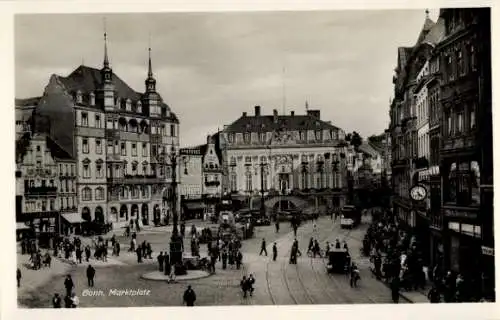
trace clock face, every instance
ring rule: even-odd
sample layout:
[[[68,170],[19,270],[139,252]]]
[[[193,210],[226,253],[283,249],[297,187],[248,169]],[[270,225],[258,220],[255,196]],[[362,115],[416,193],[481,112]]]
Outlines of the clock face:
[[[427,191],[426,188],[420,185],[415,185],[417,186],[412,187],[410,191],[410,195],[413,200],[417,201],[421,201],[425,199],[427,195]]]

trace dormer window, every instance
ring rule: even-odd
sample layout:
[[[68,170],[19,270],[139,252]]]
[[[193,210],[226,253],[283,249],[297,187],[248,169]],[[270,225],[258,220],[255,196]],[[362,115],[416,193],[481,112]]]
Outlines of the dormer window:
[[[95,106],[95,95],[92,91],[89,95],[89,98],[90,106]]]
[[[79,89],[76,93],[76,101],[78,104],[82,104],[83,102],[83,98],[82,93]]]
[[[249,134],[248,132],[244,134],[244,141],[245,143],[249,143],[250,141],[250,132]]]
[[[229,133],[228,135],[228,139],[229,143],[233,143],[234,141],[234,133]]]
[[[131,101],[130,99],[126,99],[125,105],[126,109],[126,111],[131,111]]]
[[[136,109],[137,113],[142,113],[142,105],[141,101],[138,101],[137,103],[137,107]]]

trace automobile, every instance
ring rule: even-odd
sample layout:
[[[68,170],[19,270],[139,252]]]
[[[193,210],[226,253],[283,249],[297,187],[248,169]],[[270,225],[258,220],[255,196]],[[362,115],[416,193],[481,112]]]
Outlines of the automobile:
[[[326,267],[328,273],[347,273],[351,262],[351,257],[346,249],[333,249],[329,251],[327,257],[328,261]]]

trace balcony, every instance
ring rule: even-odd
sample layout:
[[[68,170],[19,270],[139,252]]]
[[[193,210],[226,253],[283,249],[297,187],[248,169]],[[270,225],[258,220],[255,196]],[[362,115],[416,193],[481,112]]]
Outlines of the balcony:
[[[39,195],[50,196],[56,196],[57,192],[57,187],[53,186],[43,186],[39,187],[29,187],[25,190],[25,194],[28,196],[35,196]]]

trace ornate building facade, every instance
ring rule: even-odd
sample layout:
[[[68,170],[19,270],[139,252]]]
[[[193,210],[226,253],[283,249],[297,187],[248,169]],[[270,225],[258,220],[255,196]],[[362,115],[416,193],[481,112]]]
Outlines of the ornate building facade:
[[[72,157],[46,135],[42,133],[32,135],[28,133],[19,139],[16,146],[16,163],[17,167],[16,176],[20,186],[20,206],[17,210],[16,220],[27,226],[34,234],[42,245],[48,246],[54,235],[62,233],[71,233],[76,224],[80,224],[76,218],[78,201],[76,193],[76,164]]]
[[[77,191],[78,197],[77,210],[85,221],[112,222],[119,225],[127,223],[131,219],[137,219],[144,224],[160,222],[163,196],[169,185],[172,170],[168,155],[172,150],[178,150],[179,140],[179,120],[156,90],[156,81],[153,75],[150,48],[149,53],[148,69],[144,92],[138,92],[132,89],[112,71],[108,57],[107,40],[105,35],[104,61],[102,68],[97,69],[81,65],[67,76],[52,75],[33,113],[35,130],[47,132],[77,163]]]
[[[240,118],[224,128],[220,138],[224,170],[223,183],[223,192],[242,195],[248,197],[257,196],[263,192],[267,195],[272,192],[287,193],[294,191],[310,192],[311,190],[329,192],[329,197],[333,206],[339,206],[343,204],[345,199],[347,150],[344,131],[320,119],[320,110],[307,110],[307,115],[296,115],[293,111],[288,115],[279,115],[276,109],[272,115],[261,115],[261,106],[255,106],[255,115],[249,115],[245,112]]]

